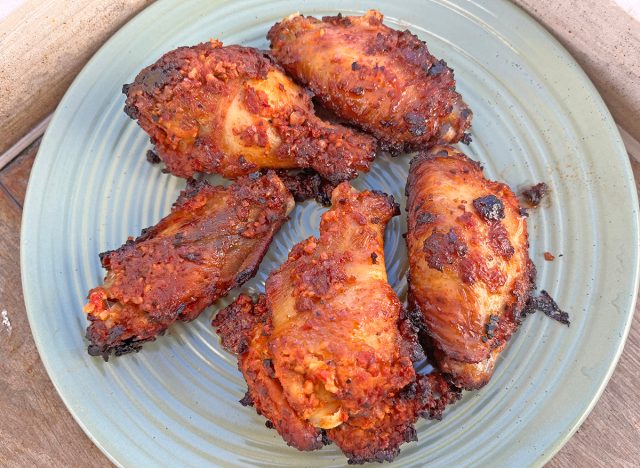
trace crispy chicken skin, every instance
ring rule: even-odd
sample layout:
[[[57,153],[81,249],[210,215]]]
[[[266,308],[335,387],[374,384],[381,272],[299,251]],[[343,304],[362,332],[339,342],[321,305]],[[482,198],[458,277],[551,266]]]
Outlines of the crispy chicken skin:
[[[234,45],[224,47],[217,40],[190,47],[182,47],[167,53],[155,63],[140,72],[133,83],[122,87],[126,97],[125,112],[149,134],[159,157],[165,164],[168,172],[181,177],[191,177],[196,173],[217,173],[229,179],[264,169],[312,168],[329,181],[336,182],[355,178],[358,171],[367,171],[375,154],[376,144],[373,138],[342,126],[324,122],[315,115],[309,95],[289,78],[266,54],[256,49]]]
[[[392,198],[377,192],[357,192],[347,183],[342,183],[332,192],[332,208],[322,216],[319,238],[308,238],[293,247],[286,262],[269,275],[264,293],[254,305],[249,296],[242,296],[233,304],[219,313],[213,322],[225,348],[239,355],[239,367],[248,383],[248,392],[243,402],[254,406],[282,436],[287,443],[301,450],[314,450],[331,441],[335,442],[353,463],[390,460],[396,456],[402,443],[415,439],[414,423],[420,415],[439,417],[447,403],[457,398],[457,394],[440,375],[417,376],[412,363],[423,357],[413,325],[404,316],[402,305],[387,280],[384,258],[383,238],[385,226],[398,209]]]
[[[394,30],[382,24],[383,15],[374,9],[362,16],[317,18],[292,15],[273,26],[268,34],[273,55],[288,73],[300,82],[308,86],[324,105],[341,117],[357,125],[376,136],[391,151],[407,151],[419,149],[439,143],[454,143],[463,139],[465,130],[470,126],[472,113],[455,90],[453,71],[430,54],[425,43],[409,32]]]
[[[534,268],[529,258],[526,219],[513,192],[504,184],[484,179],[481,166],[452,147],[440,146],[419,154],[411,163],[407,187],[408,232],[406,237],[410,267],[409,290],[409,307],[412,314],[423,318],[428,343],[441,370],[451,376],[456,384],[466,389],[477,389],[486,384],[492,375],[496,359],[519,324],[522,312],[533,285]]]
[[[191,182],[175,203],[170,214],[153,227],[144,230],[138,239],[128,241],[118,249],[100,254],[102,265],[107,271],[104,283],[89,292],[89,300],[84,309],[90,322],[87,332],[89,354],[106,358],[112,353],[118,355],[139,350],[143,342],[153,340],[177,320],[186,321],[195,319],[203,310],[232,289],[253,277],[274,235],[286,219],[294,204],[292,197],[274,172],[260,177],[251,176],[242,178],[227,188],[209,185],[206,181]]]

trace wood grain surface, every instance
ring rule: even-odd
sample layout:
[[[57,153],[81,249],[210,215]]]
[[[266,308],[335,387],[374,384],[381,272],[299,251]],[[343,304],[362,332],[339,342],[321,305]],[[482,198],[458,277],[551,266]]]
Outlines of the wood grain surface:
[[[36,466],[41,467],[64,466],[109,466],[109,462],[87,437],[71,416],[57,394],[45,371],[34,344],[25,312],[20,279],[19,256],[20,221],[27,179],[39,142],[36,142],[0,174],[0,312],[4,312],[0,320],[0,466]]]
[[[612,0],[513,0],[553,34],[567,49],[586,72],[597,88],[618,124],[636,139],[640,140],[640,23],[626,12]]]
[[[0,274],[0,311],[5,311],[12,328],[0,324],[0,422],[0,466],[109,466],[110,462],[91,442],[69,414],[46,374],[35,347],[27,320],[21,290],[19,260],[19,239],[20,219],[28,175],[36,153],[38,141],[0,173]],[[640,305],[636,308],[635,316],[625,350],[609,384],[597,405],[580,429],[551,461],[548,467],[637,466],[640,455],[640,401],[636,395],[640,385]],[[638,189],[640,177],[640,163],[632,162]]]
[[[0,23],[0,154],[6,151],[33,127],[53,111],[73,79],[96,50],[118,29],[137,13],[152,2],[152,0],[27,0]]]

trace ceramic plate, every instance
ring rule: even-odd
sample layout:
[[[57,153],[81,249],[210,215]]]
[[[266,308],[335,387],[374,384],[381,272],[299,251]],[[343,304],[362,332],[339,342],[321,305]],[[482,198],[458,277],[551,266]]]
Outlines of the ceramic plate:
[[[103,279],[97,253],[116,247],[166,214],[185,181],[165,174],[144,160],[149,138],[123,112],[122,84],[131,82],[139,70],[175,47],[218,38],[226,42],[267,48],[266,32],[274,22],[295,11],[318,16],[337,13],[358,14],[373,6],[384,12],[388,26],[413,31],[455,70],[458,88],[474,112],[473,143],[462,149],[484,165],[487,176],[508,182],[515,190],[543,180],[552,188],[549,199],[529,216],[531,255],[539,269],[539,283],[572,315],[569,329],[540,314],[529,317],[501,357],[492,381],[479,392],[467,392],[459,403],[448,409],[442,422],[420,421],[417,426],[419,442],[404,445],[396,463],[410,465],[541,465],[562,446],[587,415],[606,384],[624,344],[633,311],[638,275],[638,226],[636,190],[627,157],[613,121],[596,90],[565,50],[542,28],[512,4],[496,0],[482,4],[464,0],[264,1],[167,0],[154,3],[117,33],[86,66],[62,100],[43,141],[30,180],[22,228],[22,266],[24,293],[33,334],[43,361],[65,404],[92,440],[118,465],[225,465],[330,466],[347,462],[332,445],[311,454],[287,447],[275,431],[265,428],[264,419],[238,403],[246,388],[233,356],[223,351],[209,323],[213,315],[230,300],[221,300],[192,323],[175,325],[168,334],[137,353],[105,361],[87,356],[84,332],[87,324],[82,308],[88,290]],[[312,202],[297,205],[289,223],[278,233],[256,277],[242,289],[260,290],[268,272],[283,261],[294,243],[316,233],[323,208]],[[409,156],[392,159],[383,156],[354,185],[387,191],[403,204]],[[401,298],[405,298],[407,262],[403,233],[406,227],[404,215],[395,219],[387,229],[385,251],[390,281]],[[545,250],[557,256],[553,263],[542,260]]]

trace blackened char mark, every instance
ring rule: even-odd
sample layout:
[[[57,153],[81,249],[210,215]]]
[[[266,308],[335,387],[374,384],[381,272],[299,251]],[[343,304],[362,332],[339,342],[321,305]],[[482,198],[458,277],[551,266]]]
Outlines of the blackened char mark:
[[[447,65],[447,63],[443,60],[439,60],[435,62],[434,62],[432,66],[428,68],[427,74],[430,76],[436,76],[448,70],[452,71],[451,70]]]
[[[400,206],[395,200],[393,196],[379,190],[370,190],[373,194],[385,197],[392,210],[392,216],[394,217],[399,215],[400,213]]]
[[[478,199],[473,200],[473,205],[480,215],[487,221],[494,220],[499,220],[505,218],[504,206],[501,200],[494,195],[491,194],[486,196],[477,198]]]
[[[273,363],[271,359],[264,359],[263,361],[263,365],[266,371],[268,376],[272,379],[276,379],[275,369],[274,371]]]
[[[450,376],[443,374],[438,371],[435,371],[430,374],[419,376],[419,385],[421,388],[421,393],[430,395],[420,413],[420,416],[434,420],[442,420],[443,413],[447,406],[456,402],[461,397],[462,389],[458,387],[451,381]]]
[[[486,336],[487,339],[492,339],[494,338],[494,334],[497,328],[498,328],[499,320],[499,316],[491,314],[489,317],[489,322],[485,324],[485,328]],[[485,341],[487,340],[482,340]]]
[[[296,202],[301,202],[310,199],[314,199],[319,203],[326,206],[330,205],[330,195],[336,184],[328,181],[320,176],[317,172],[310,169],[306,169],[295,172],[280,170],[282,171],[276,171],[285,186],[293,196]]]
[[[195,263],[201,263],[202,261],[202,255],[198,252],[182,252],[178,251],[178,256],[183,259],[190,262]],[[174,240],[174,245],[176,245],[176,243]]]
[[[129,92],[135,94],[139,90],[150,95],[160,90],[166,85],[173,81],[182,80],[182,76],[179,72],[179,67],[170,62],[160,62],[160,65],[155,65],[145,70],[141,77],[140,75],[134,83],[123,85],[122,90],[123,94],[127,95],[127,103],[124,108],[124,112],[132,119],[137,120],[140,114],[139,109],[133,104],[129,103]]]
[[[257,264],[256,266],[248,268],[240,272],[236,275],[235,280],[236,287],[239,286],[243,284],[254,276],[257,271]]]
[[[98,345],[92,344],[88,346],[87,351],[90,356],[98,357],[102,357],[106,363],[109,359],[109,355],[113,353],[116,356],[120,356],[126,354],[135,352],[135,353],[139,352],[145,342],[154,341],[156,337],[148,339],[142,340],[131,338],[114,345],[104,344],[106,345]],[[87,331],[87,337],[90,341],[89,333]],[[111,330],[110,332],[110,338],[111,336]]]
[[[409,124],[409,132],[416,137],[421,136],[426,132],[426,119],[419,113],[405,113],[403,117],[405,122]]]
[[[149,68],[144,71],[142,77],[138,77],[135,81],[139,82],[143,91],[149,94],[153,94],[157,91],[163,90],[161,89],[168,84],[183,79],[183,77],[180,73],[180,67],[175,63],[168,61],[162,61],[157,65],[155,65]],[[126,91],[130,91],[128,87]]]
[[[365,457],[354,455],[346,455],[349,457],[347,461],[348,465],[359,465],[367,463],[372,463],[376,462],[379,463],[388,462],[392,462],[394,458],[399,454],[399,448],[394,450],[381,450]]]
[[[432,234],[424,241],[423,248],[429,268],[435,269],[442,272],[445,265],[451,265],[456,257],[464,257],[468,250],[467,246],[457,235],[452,227],[447,234],[439,232],[434,228]]]
[[[246,407],[248,406],[250,407],[254,405],[254,402],[251,396],[249,391],[247,391],[244,396],[239,402],[241,405]]]
[[[137,120],[140,115],[138,109],[135,105],[125,104],[123,110],[126,115],[133,120]]]
[[[228,351],[235,354],[242,354],[248,349],[249,337],[248,335],[257,323],[262,323],[265,319],[265,310],[263,306],[264,300],[263,296],[259,297],[256,304],[251,297],[245,294],[240,294],[240,296],[231,304],[219,312],[213,320],[212,325],[220,337],[222,346]]]
[[[549,317],[559,322],[568,326],[570,325],[569,314],[566,312],[561,310],[557,304],[545,290],[542,290],[539,296],[531,296],[525,308],[524,313],[529,314],[540,311]]]
[[[413,321],[411,315],[416,312],[409,312],[407,309],[403,308],[398,321],[398,327],[403,339],[401,343],[402,352],[410,357],[411,361],[415,364],[425,359],[426,357],[423,349],[419,341],[419,335],[420,329]]]
[[[200,179],[190,178],[187,179],[185,188],[181,191],[177,199],[173,204],[173,208],[177,208],[181,206],[193,198],[201,191],[209,187],[210,186],[209,182],[205,179]]]
[[[151,150],[151,149],[147,151],[146,156],[147,161],[152,164],[157,164],[161,162],[161,160],[157,153],[153,150]]]
[[[416,227],[425,224],[431,223],[435,221],[437,216],[429,212],[421,212],[417,215],[416,220]]]

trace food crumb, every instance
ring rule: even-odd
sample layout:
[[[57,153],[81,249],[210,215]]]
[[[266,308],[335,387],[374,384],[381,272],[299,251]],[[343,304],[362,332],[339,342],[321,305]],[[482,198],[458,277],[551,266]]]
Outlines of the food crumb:
[[[547,261],[553,261],[555,258],[555,256],[549,252],[544,252],[544,259]]]
[[[522,196],[527,204],[531,207],[537,207],[540,203],[543,197],[547,195],[549,191],[549,188],[547,184],[542,182],[532,186],[529,188],[522,191]]]

